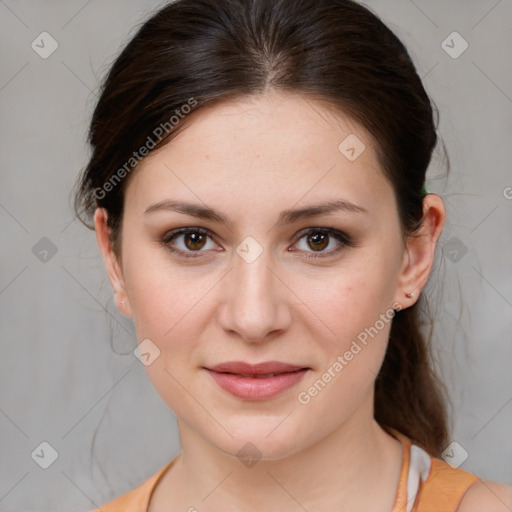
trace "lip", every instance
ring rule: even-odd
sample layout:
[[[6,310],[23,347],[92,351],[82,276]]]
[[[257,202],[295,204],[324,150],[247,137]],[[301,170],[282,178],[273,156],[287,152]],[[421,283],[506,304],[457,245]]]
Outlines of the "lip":
[[[275,361],[264,362],[254,365],[239,361],[222,363],[211,367],[205,368],[219,386],[236,397],[248,400],[262,400],[271,398],[283,392],[300,381],[309,368]]]

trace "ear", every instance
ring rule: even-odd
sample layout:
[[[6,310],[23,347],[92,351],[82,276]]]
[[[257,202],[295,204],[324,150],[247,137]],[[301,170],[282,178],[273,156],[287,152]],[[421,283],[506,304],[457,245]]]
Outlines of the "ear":
[[[423,219],[421,225],[416,232],[407,238],[403,256],[402,264],[398,279],[395,302],[402,304],[404,309],[413,305],[417,300],[430,275],[434,262],[436,245],[445,223],[446,213],[442,198],[435,194],[427,194],[423,200]]]
[[[126,292],[122,269],[112,248],[111,237],[111,229],[107,226],[108,213],[106,209],[102,208],[96,208],[94,216],[94,220],[97,242],[103,257],[109,280],[113,289],[115,302],[117,307],[121,313],[128,317],[132,317],[132,312]]]

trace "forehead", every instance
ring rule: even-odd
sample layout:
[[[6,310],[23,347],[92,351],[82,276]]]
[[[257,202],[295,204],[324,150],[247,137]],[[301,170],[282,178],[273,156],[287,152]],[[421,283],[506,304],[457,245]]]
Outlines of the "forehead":
[[[339,193],[347,200],[366,204],[378,202],[388,184],[379,165],[372,137],[363,127],[326,102],[315,101],[297,94],[272,93],[265,96],[254,96],[203,107],[189,114],[184,127],[170,142],[144,159],[139,166],[127,189],[125,200],[141,211],[148,203],[184,194],[188,198],[216,202],[220,210],[229,193],[233,203],[238,198],[246,207],[265,200],[267,207],[297,201],[318,198]]]
[[[249,96],[234,100],[224,100],[218,103],[202,107],[185,117],[185,127],[169,144],[184,149],[200,148],[212,156],[229,154],[235,156],[238,149],[253,153],[260,149],[271,150],[272,159],[285,154],[287,162],[291,156],[304,157],[314,157],[317,149],[331,149],[337,157],[339,150],[339,143],[350,134],[357,135],[367,146],[373,146],[373,139],[363,127],[326,101],[314,100],[304,95],[293,93],[272,92],[265,95]]]

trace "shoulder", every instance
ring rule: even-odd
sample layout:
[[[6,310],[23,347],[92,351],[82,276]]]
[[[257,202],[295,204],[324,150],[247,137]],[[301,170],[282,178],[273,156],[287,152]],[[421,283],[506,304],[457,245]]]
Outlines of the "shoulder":
[[[512,509],[512,487],[493,481],[479,480],[470,486],[460,502],[457,512],[480,512],[484,510],[487,512],[510,512]]]
[[[178,454],[169,462],[146,480],[131,490],[96,509],[88,512],[138,512],[147,511],[153,490],[166,471],[173,465],[178,458],[180,454]]]

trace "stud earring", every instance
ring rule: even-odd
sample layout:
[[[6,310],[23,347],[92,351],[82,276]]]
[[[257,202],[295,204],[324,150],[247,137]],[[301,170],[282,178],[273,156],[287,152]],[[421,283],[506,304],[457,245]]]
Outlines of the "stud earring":
[[[407,298],[413,298],[414,296],[414,294],[412,293],[407,293],[405,294]]]
[[[120,304],[124,306],[125,302],[123,299],[120,303],[122,303]]]

